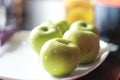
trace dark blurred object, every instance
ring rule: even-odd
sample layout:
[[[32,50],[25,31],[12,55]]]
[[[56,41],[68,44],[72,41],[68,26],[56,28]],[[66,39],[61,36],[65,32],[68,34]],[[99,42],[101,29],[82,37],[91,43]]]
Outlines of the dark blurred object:
[[[0,15],[0,19],[1,17],[0,22],[0,46],[1,46],[6,42],[7,42],[12,35],[18,30],[20,30],[23,22],[23,10],[24,0],[0,0],[0,12],[1,10]]]
[[[7,8],[7,16],[8,24],[15,23],[20,26],[23,22],[23,10],[24,0],[4,0],[4,1],[8,2],[6,1],[11,1],[9,6]]]
[[[95,10],[95,24],[98,28],[100,30],[101,36],[102,38],[103,36],[103,39],[109,42],[115,43],[119,44],[120,40],[120,36],[119,38],[120,34],[120,1],[118,0],[96,0],[95,7],[94,6]]]
[[[5,45],[5,41],[6,43],[9,39],[18,29],[17,25],[13,24],[12,25],[8,25],[4,31],[0,31],[0,45],[1,47],[4,43]]]
[[[22,26],[21,25],[23,22],[23,10],[24,0],[0,0],[0,12],[1,10],[0,15],[1,18],[0,23],[1,28],[3,31],[3,28],[7,25],[13,24],[17,24],[18,26]]]
[[[116,80],[120,80],[120,72],[119,74],[116,79]]]

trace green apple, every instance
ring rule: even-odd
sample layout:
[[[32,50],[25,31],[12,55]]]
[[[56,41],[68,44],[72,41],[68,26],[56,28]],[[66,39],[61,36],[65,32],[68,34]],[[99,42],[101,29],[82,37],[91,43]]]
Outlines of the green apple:
[[[50,25],[41,25],[39,26],[38,26],[32,29],[32,31],[30,33],[29,37],[29,41],[30,45],[35,52],[39,54],[42,46],[44,43],[50,39],[54,38],[58,38],[62,37],[62,33],[60,29],[56,27],[49,27],[53,25],[48,26]]]
[[[75,21],[70,27],[70,29],[74,30],[72,29],[84,30],[91,31],[97,34],[98,36],[99,37],[100,37],[100,33],[96,26],[94,24],[86,22],[87,21],[81,20],[77,20],[79,21]]]
[[[69,29],[68,32],[67,30],[63,36],[63,38],[74,42],[77,44],[78,44],[79,48],[81,49],[81,53],[80,64],[86,64],[91,62],[94,61],[99,53],[99,49],[100,47],[99,43],[99,39],[96,34],[90,31],[86,31],[76,30],[75,29],[73,30]]]
[[[61,21],[48,21],[44,22],[40,25],[44,26],[48,25],[47,26],[53,25],[50,27],[56,27],[60,28],[60,29],[62,32],[63,35],[65,32],[66,31],[69,29],[70,25],[64,20],[59,20]]]
[[[63,35],[64,33],[66,33],[64,32],[68,30],[70,26],[66,21],[62,20],[61,21],[53,22],[56,26],[57,28],[58,26],[61,30]]]
[[[53,38],[55,39],[48,40],[42,47],[40,53],[40,59],[43,66],[47,72],[54,76],[64,76],[71,73],[73,70],[74,72],[74,69],[78,66],[80,57],[80,50],[77,44],[67,40],[60,38]]]

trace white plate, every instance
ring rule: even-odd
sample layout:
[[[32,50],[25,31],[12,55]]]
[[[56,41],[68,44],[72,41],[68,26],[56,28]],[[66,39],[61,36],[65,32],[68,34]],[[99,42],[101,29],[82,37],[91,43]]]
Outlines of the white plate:
[[[96,61],[90,64],[82,66],[77,67],[75,71],[69,75],[65,77],[61,77],[61,78],[51,76],[49,73],[47,73],[41,65],[39,58],[39,56],[33,51],[29,45],[27,40],[29,35],[29,31],[20,31],[16,33],[5,45],[1,47],[0,54],[1,54],[0,59],[0,78],[5,79],[11,79],[11,80],[15,79],[30,80],[38,80],[42,79],[43,80],[50,80],[71,79],[71,80],[75,79],[79,77],[81,77],[89,73],[95,69],[105,60],[108,55],[110,50],[109,49],[108,44],[105,42],[100,40],[100,53],[97,58]]]

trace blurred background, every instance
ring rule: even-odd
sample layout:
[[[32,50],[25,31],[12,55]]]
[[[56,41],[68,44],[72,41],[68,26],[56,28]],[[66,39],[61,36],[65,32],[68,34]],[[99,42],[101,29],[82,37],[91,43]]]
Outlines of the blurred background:
[[[93,0],[0,0],[0,17],[2,17],[1,22],[2,23],[4,23],[4,25],[9,25],[7,24],[15,23],[19,26],[21,26],[20,29],[31,29],[36,26],[43,22],[51,20],[56,21],[63,20],[67,20],[70,24],[74,21],[80,19],[85,19],[90,22],[93,22],[93,16],[94,18],[93,11],[93,6],[91,2]]]
[[[101,39],[106,40],[104,41],[111,42],[116,44],[120,44],[120,38],[117,36],[120,36],[120,1],[118,0],[78,0],[0,0],[0,32],[3,32],[10,29],[12,31],[11,29],[13,29],[14,33],[16,30],[30,30],[32,29],[43,22],[50,21],[57,21],[64,20],[71,24],[75,21],[78,20],[85,20],[91,23],[95,24],[95,25],[99,30],[101,34]]]
[[[85,20],[91,23],[95,24],[95,26],[99,29],[101,37],[99,38],[107,42],[109,46],[111,51],[109,56],[107,60],[97,70],[87,76],[83,77],[84,78],[80,80],[88,80],[92,79],[97,80],[115,80],[117,73],[119,73],[120,70],[118,65],[120,64],[120,19],[120,0],[0,0],[0,49],[3,44],[8,41],[13,34],[17,31],[22,30],[26,30],[30,31],[31,30],[38,25],[44,22],[49,21],[55,21],[64,20],[71,24],[75,21],[78,20]]]
[[[64,4],[63,0],[0,0],[0,17],[2,17],[2,24],[3,22],[5,26],[6,25],[13,23],[16,23],[18,25],[20,29],[25,29],[29,30],[43,22],[50,20],[61,20],[65,19],[65,15]]]

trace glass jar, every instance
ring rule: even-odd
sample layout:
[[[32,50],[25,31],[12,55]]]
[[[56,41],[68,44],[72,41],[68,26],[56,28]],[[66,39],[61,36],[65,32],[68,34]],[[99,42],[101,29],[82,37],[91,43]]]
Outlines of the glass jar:
[[[79,20],[85,20],[91,23],[94,23],[94,15],[93,4],[92,0],[65,0],[66,15],[66,21],[70,24],[72,24],[74,21]]]

